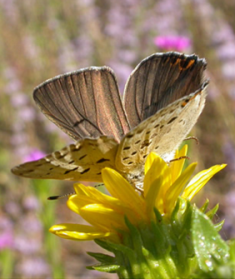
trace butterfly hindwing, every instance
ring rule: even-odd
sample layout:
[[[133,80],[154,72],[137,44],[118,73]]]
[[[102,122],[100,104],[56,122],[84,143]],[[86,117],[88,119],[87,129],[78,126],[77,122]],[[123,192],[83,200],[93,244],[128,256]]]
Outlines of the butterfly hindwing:
[[[36,103],[47,117],[69,135],[76,140],[87,138],[96,138],[103,135],[114,137],[118,142],[129,130],[129,126],[121,100],[115,76],[112,70],[108,67],[90,67],[73,72],[50,79],[35,88],[34,93],[34,99]]]
[[[85,139],[80,141],[75,144],[72,144],[43,158],[36,161],[28,162],[18,166],[12,169],[12,172],[17,175],[37,179],[54,179],[79,181],[95,181],[100,182],[102,181],[101,174],[101,170],[105,167],[109,167],[114,168],[115,166],[114,159],[117,151],[118,143],[112,138],[110,138],[103,136],[98,139]]]
[[[145,120],[125,136],[119,146],[116,161],[116,166],[119,171],[136,174],[140,173],[148,154],[153,151],[159,154],[162,158],[168,162],[172,159],[174,152],[179,146],[182,141],[187,135],[195,124],[205,104],[206,90],[207,82],[205,82],[200,89],[195,92],[176,101],[159,111],[154,115]]]

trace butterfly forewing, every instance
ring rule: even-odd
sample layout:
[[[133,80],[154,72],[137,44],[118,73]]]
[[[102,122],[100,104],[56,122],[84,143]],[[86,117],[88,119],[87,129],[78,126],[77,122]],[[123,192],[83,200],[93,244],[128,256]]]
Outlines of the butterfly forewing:
[[[203,81],[203,73],[206,67],[206,62],[204,59],[200,59],[195,55],[185,55],[176,52],[161,54],[157,53],[150,56],[143,60],[135,69],[130,76],[125,88],[124,99],[124,106],[132,129],[142,121],[154,114],[160,109],[187,95],[198,90]]]
[[[110,138],[103,136],[98,139],[85,139],[78,142],[76,144],[72,144],[41,159],[36,161],[26,163],[18,166],[12,169],[12,172],[17,175],[31,178],[48,179],[58,179],[78,181],[93,181],[102,182],[101,171],[105,166],[114,168],[115,164],[114,160],[116,155],[118,144],[113,138]]]
[[[162,158],[168,162],[172,159],[174,152],[179,146],[182,141],[190,131],[196,122],[204,106],[206,94],[205,90],[208,82],[205,82],[200,89],[193,93],[178,100],[159,111],[154,115],[145,120],[125,136],[119,146],[116,161],[116,168],[125,173],[131,173],[137,175],[143,169],[144,163],[148,154],[153,151],[159,154]]]
[[[34,91],[34,97],[35,101],[45,115],[68,134],[72,137],[77,140],[85,138],[96,138],[103,135],[114,137],[118,142],[129,130],[129,125],[122,104],[116,80],[113,71],[107,67],[91,67],[50,79],[37,87]]]

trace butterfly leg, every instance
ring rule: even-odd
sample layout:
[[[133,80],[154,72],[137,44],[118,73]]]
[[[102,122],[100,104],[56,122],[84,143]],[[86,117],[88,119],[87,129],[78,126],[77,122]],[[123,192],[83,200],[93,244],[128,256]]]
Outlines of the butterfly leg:
[[[192,139],[196,141],[197,144],[199,144],[199,140],[195,137],[193,136],[192,136],[185,138],[184,141],[191,140],[192,140]]]
[[[170,160],[170,163],[176,161],[183,159],[189,159],[187,160],[191,159],[187,156],[180,156],[180,157]]]

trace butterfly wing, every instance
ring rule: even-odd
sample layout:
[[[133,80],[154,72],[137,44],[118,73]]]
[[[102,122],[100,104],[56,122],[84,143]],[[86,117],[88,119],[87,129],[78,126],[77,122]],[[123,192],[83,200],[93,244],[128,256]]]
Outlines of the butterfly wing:
[[[87,138],[96,138],[102,135],[113,136],[118,142],[129,130],[129,124],[123,107],[114,73],[109,67],[92,67],[83,69],[50,79],[35,88],[34,93],[34,99],[36,103],[47,117],[69,135],[76,140]]]
[[[206,63],[205,59],[200,59],[195,55],[186,55],[174,52],[161,54],[157,53],[150,56],[143,60],[135,69],[130,76],[125,88],[124,95],[124,105],[131,128],[135,127],[141,122],[147,118],[155,114],[157,111],[175,101],[199,89],[203,82],[203,73],[206,67]]]
[[[101,170],[105,167],[109,167],[114,168],[115,165],[114,160],[117,150],[118,144],[114,139],[102,135],[99,139],[85,139],[80,141],[75,144],[72,144],[41,159],[34,161],[25,163],[15,167],[11,170],[15,175],[37,179],[53,179],[79,181],[95,181],[100,182],[102,181],[101,174]]]
[[[195,124],[205,104],[206,92],[205,90],[208,82],[205,82],[199,90],[174,102],[166,107],[160,110],[154,115],[145,120],[125,136],[119,146],[116,161],[116,168],[125,173],[140,174],[143,169],[145,160],[148,154],[153,151],[159,154],[164,160],[169,162],[172,158],[176,149],[177,149],[182,141],[187,135]]]

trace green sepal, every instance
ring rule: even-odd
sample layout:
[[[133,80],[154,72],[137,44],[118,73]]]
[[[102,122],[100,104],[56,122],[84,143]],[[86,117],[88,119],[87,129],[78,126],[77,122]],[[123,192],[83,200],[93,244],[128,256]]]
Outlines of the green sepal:
[[[209,203],[209,199],[206,199],[205,203],[203,205],[199,210],[204,213],[205,213],[208,207]]]
[[[101,263],[110,264],[114,264],[115,262],[115,258],[111,256],[105,254],[99,253],[87,252],[87,254],[99,261]]]
[[[219,205],[218,203],[215,207],[210,210],[211,211],[206,212],[207,217],[211,218],[210,219],[211,221],[218,210],[219,209]]]
[[[89,270],[96,270],[101,272],[112,273],[116,273],[120,268],[120,266],[118,265],[103,265],[101,264],[99,265],[100,264],[93,266],[87,266],[86,268]]]
[[[218,233],[222,228],[223,226],[225,221],[223,219],[222,221],[216,224],[214,224],[214,227]]]

